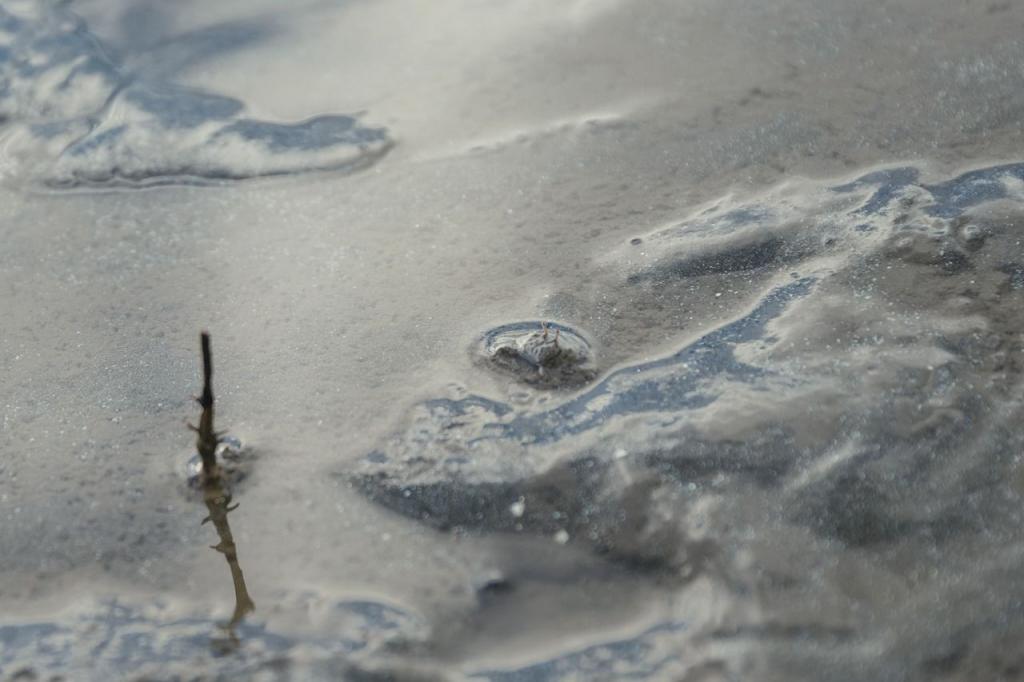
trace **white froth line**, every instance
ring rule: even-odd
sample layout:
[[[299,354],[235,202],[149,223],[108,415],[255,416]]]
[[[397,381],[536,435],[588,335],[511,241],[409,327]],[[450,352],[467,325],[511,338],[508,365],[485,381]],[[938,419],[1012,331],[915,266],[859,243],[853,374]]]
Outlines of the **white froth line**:
[[[831,453],[818,459],[811,465],[805,468],[791,481],[786,486],[787,493],[798,490],[823,478],[837,466],[854,456],[858,451],[860,444],[858,439],[851,439]]]

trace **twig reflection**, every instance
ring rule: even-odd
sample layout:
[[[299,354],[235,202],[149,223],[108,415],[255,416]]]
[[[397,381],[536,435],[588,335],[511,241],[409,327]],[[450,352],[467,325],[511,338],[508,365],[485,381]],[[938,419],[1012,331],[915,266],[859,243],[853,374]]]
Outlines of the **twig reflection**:
[[[246,615],[255,609],[255,605],[248,593],[228,519],[228,513],[236,509],[238,505],[231,505],[231,495],[224,488],[219,477],[204,482],[203,495],[209,514],[203,522],[212,521],[220,540],[218,544],[210,547],[224,555],[230,570],[234,588],[235,600],[235,607],[230,621],[224,626],[231,649],[237,648],[239,642],[235,632],[236,627]]]

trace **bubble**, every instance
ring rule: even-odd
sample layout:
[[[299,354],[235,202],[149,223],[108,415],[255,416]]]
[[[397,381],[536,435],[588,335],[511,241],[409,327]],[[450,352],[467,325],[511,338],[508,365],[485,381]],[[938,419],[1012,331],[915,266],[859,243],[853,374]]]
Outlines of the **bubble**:
[[[219,441],[215,453],[223,482],[229,486],[233,486],[242,482],[251,472],[252,459],[251,454],[238,438],[231,436],[222,436]],[[198,490],[202,488],[204,481],[204,471],[201,457],[198,452],[190,457],[185,466],[185,476],[188,487],[193,490]]]
[[[525,498],[521,496],[518,500],[510,505],[509,508],[510,513],[515,517],[518,518],[522,517],[525,511]]]

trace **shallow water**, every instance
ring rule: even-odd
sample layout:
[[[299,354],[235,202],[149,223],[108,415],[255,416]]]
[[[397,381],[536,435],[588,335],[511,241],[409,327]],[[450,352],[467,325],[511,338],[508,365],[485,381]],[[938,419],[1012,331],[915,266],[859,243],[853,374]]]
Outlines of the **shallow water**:
[[[0,0],[0,406],[0,679],[959,680],[1024,679],[1022,577],[1024,242],[1024,10],[1002,3],[686,0],[479,3],[466,0],[278,3]],[[230,498],[208,503],[189,486],[200,328],[213,334],[218,425],[239,440]]]

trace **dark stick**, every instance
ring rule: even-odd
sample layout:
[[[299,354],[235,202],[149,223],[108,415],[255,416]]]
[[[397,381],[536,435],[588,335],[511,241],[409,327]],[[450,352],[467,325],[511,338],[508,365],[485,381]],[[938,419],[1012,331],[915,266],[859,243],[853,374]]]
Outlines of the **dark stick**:
[[[201,344],[203,363],[203,392],[199,402],[204,409],[213,407],[214,401],[212,390],[212,354],[210,346],[210,337],[208,332],[201,332]]]
[[[203,409],[197,430],[197,448],[203,463],[204,475],[207,481],[218,478],[218,469],[216,459],[216,450],[218,443],[218,438],[214,428],[214,398],[212,390],[212,354],[210,346],[210,338],[208,332],[201,332],[201,344],[203,360],[203,391],[201,397],[197,400]]]
[[[213,522],[220,540],[213,548],[224,555],[231,572],[235,593],[235,607],[231,620],[225,627],[228,633],[232,649],[238,645],[234,629],[246,614],[254,610],[255,606],[247,590],[228,519],[228,513],[235,508],[230,506],[231,497],[216,461],[216,450],[219,440],[214,427],[214,398],[212,388],[212,353],[209,333],[201,332],[201,346],[203,366],[203,391],[197,402],[203,407],[197,432],[197,447],[203,463],[203,484],[204,500],[209,512],[207,519]]]

